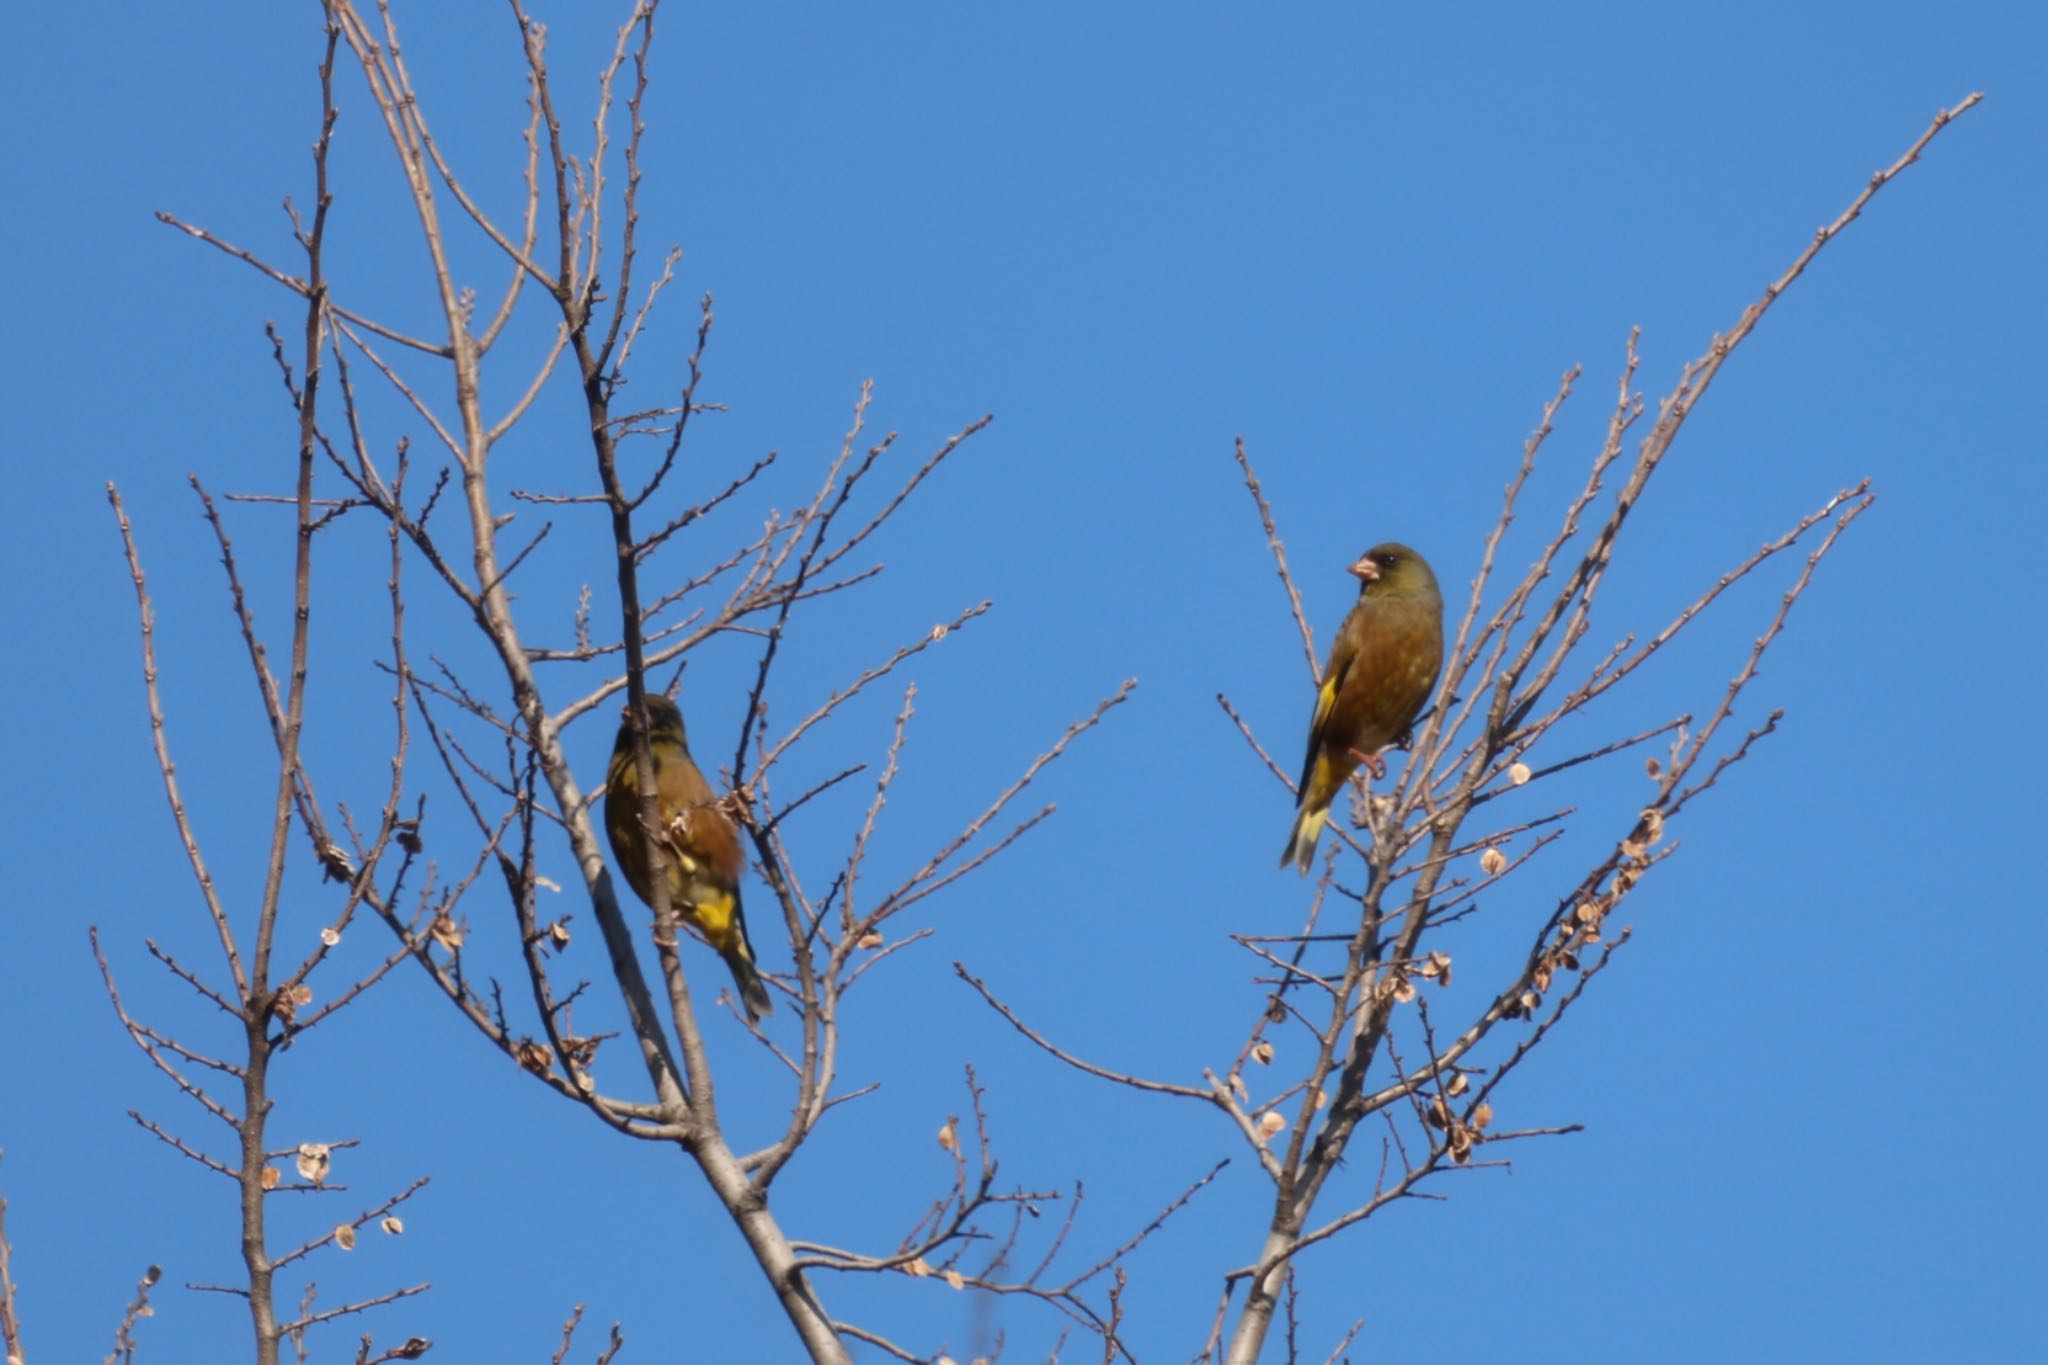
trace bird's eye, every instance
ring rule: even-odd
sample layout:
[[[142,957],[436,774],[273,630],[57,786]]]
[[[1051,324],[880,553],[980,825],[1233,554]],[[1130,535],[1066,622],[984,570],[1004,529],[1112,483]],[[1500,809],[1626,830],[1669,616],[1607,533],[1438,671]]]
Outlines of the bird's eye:
[[[1383,569],[1391,569],[1397,564],[1399,557],[1391,553],[1386,553],[1378,557],[1377,561]]]

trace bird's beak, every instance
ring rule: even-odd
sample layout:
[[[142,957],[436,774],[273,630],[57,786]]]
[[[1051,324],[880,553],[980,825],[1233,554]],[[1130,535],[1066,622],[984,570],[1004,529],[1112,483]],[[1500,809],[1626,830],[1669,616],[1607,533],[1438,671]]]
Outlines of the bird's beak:
[[[1348,567],[1348,572],[1366,583],[1375,582],[1380,576],[1380,567],[1368,557],[1362,557]]]

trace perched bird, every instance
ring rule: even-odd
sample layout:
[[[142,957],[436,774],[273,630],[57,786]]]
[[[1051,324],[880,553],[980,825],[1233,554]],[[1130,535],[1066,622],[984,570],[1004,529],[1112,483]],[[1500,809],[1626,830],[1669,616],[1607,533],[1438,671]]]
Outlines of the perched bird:
[[[1298,792],[1297,814],[1280,862],[1307,873],[1332,800],[1362,763],[1377,777],[1385,773],[1377,753],[1404,733],[1426,704],[1438,676],[1443,655],[1442,602],[1435,576],[1426,561],[1413,550],[1396,543],[1382,543],[1365,552],[1348,570],[1362,581],[1358,600],[1338,630],[1316,700]]]
[[[666,882],[669,905],[703,935],[730,967],[750,1020],[772,1013],[773,1003],[756,969],[742,911],[738,882],[744,863],[737,828],[690,755],[681,712],[669,697],[651,694],[646,696],[649,747],[665,830]],[[615,858],[635,893],[652,907],[653,898],[630,713],[619,729],[606,780],[605,824]]]

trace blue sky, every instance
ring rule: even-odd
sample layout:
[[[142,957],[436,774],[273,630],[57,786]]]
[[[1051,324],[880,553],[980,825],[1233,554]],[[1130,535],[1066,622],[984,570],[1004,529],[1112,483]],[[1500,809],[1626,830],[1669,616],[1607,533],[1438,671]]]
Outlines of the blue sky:
[[[1298,643],[1230,453],[1242,434],[1265,481],[1322,642],[1348,605],[1343,564],[1376,539],[1416,544],[1460,598],[1523,438],[1566,366],[1587,366],[1511,549],[1523,558],[1597,441],[1627,330],[1637,324],[1652,399],[1944,105],[1988,93],[1789,293],[1724,373],[1632,524],[1592,644],[1659,625],[1701,586],[1839,488],[1871,476],[1880,501],[1826,564],[1742,712],[1786,708],[1782,731],[1673,830],[1686,847],[1629,902],[1636,940],[1509,1093],[1516,1123],[1586,1122],[1585,1134],[1522,1147],[1513,1172],[1470,1172],[1304,1258],[1304,1355],[1319,1360],[1361,1316],[1360,1358],[1819,1362],[2048,1359],[2033,1298],[2044,1190],[2033,1159],[2040,909],[2025,880],[2037,831],[2044,441],[2031,409],[2045,354],[2043,17],[2036,6],[1783,5],[806,7],[665,10],[650,101],[646,239],[686,249],[659,356],[680,356],[691,298],[717,295],[696,487],[773,447],[791,469],[746,515],[798,497],[872,376],[875,424],[920,453],[986,411],[998,417],[877,543],[890,574],[794,635],[775,713],[791,719],[852,670],[983,597],[996,609],[915,664],[919,710],[876,864],[907,872],[1123,677],[1138,694],[1032,790],[1061,812],[983,875],[924,906],[937,933],[855,997],[844,1076],[884,1089],[840,1112],[775,1193],[792,1236],[887,1250],[947,1176],[931,1133],[963,1103],[963,1064],[983,1080],[1007,1180],[1088,1187],[1077,1255],[1106,1251],[1223,1155],[1232,1167],[1133,1261],[1129,1308],[1140,1359],[1185,1360],[1200,1344],[1221,1272],[1250,1258],[1264,1226],[1265,1184],[1217,1116],[1085,1081],[1030,1051],[951,976],[957,958],[1055,1034],[1110,1065],[1185,1082],[1228,1060],[1262,1000],[1227,933],[1291,929],[1304,888],[1271,868],[1290,805],[1218,711],[1219,690],[1291,761],[1308,701]],[[96,982],[85,926],[99,924],[135,1010],[215,1044],[219,1023],[159,979],[141,941],[211,960],[149,748],[131,593],[102,487],[121,483],[153,579],[170,725],[187,799],[229,896],[255,891],[275,773],[188,470],[219,490],[285,487],[293,434],[260,325],[296,312],[256,275],[151,220],[163,208],[285,257],[281,195],[306,199],[319,25],[312,3],[182,9],[21,8],[5,60],[12,284],[0,423],[19,508],[0,552],[12,656],[2,714],[14,902],[0,994],[0,1170],[31,1361],[102,1355],[138,1273],[165,1266],[142,1360],[233,1359],[247,1340],[238,1304],[175,1287],[236,1274],[231,1192],[136,1129],[126,1109],[206,1132],[122,1035]],[[674,1153],[620,1144],[501,1062],[404,974],[282,1058],[277,1134],[364,1140],[337,1170],[351,1192],[276,1217],[315,1230],[425,1173],[405,1234],[314,1263],[322,1302],[430,1279],[435,1290],[370,1322],[383,1340],[428,1335],[445,1361],[541,1357],[573,1303],[625,1326],[629,1360],[781,1361],[796,1352],[725,1218]],[[413,75],[473,188],[502,209],[515,198],[522,73],[512,24],[493,6],[402,8]],[[382,795],[380,633],[374,527],[342,533],[319,597],[311,753],[322,790],[369,811]],[[359,77],[341,79],[336,274],[364,309],[426,327],[426,278]],[[963,1361],[991,1320],[1024,1360],[1050,1348],[1050,1316],[924,1284],[823,1281],[836,1311]],[[1627,718],[1709,706],[1774,608],[1781,575],[1736,594],[1617,705]],[[573,130],[624,5],[543,7]],[[607,581],[601,526],[564,519],[525,607],[563,632],[576,584]],[[502,465],[505,485],[585,479],[567,392],[542,404]],[[742,1137],[772,1132],[785,1099],[765,1059],[720,1025],[721,1103]],[[258,508],[235,523],[259,612],[282,647],[289,523]],[[751,662],[739,645],[706,649],[687,681],[693,733],[732,734]],[[820,772],[879,754],[897,698],[884,691],[840,719],[809,760]],[[1480,963],[1574,873],[1567,851],[1455,946]],[[310,934],[332,893],[298,863],[285,921]],[[1640,799],[1632,761],[1582,790],[1609,813]],[[807,827],[821,868],[852,835],[843,807]],[[420,574],[416,630],[460,632]],[[571,742],[593,767],[610,743],[599,722]]]

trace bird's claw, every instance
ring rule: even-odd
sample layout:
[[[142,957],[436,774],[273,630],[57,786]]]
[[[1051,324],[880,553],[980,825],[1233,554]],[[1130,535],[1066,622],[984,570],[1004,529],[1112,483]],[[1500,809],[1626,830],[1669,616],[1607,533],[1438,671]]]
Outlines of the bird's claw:
[[[1383,780],[1387,773],[1386,766],[1378,751],[1369,754],[1363,753],[1356,749],[1351,749],[1349,753],[1363,765],[1374,780]]]

